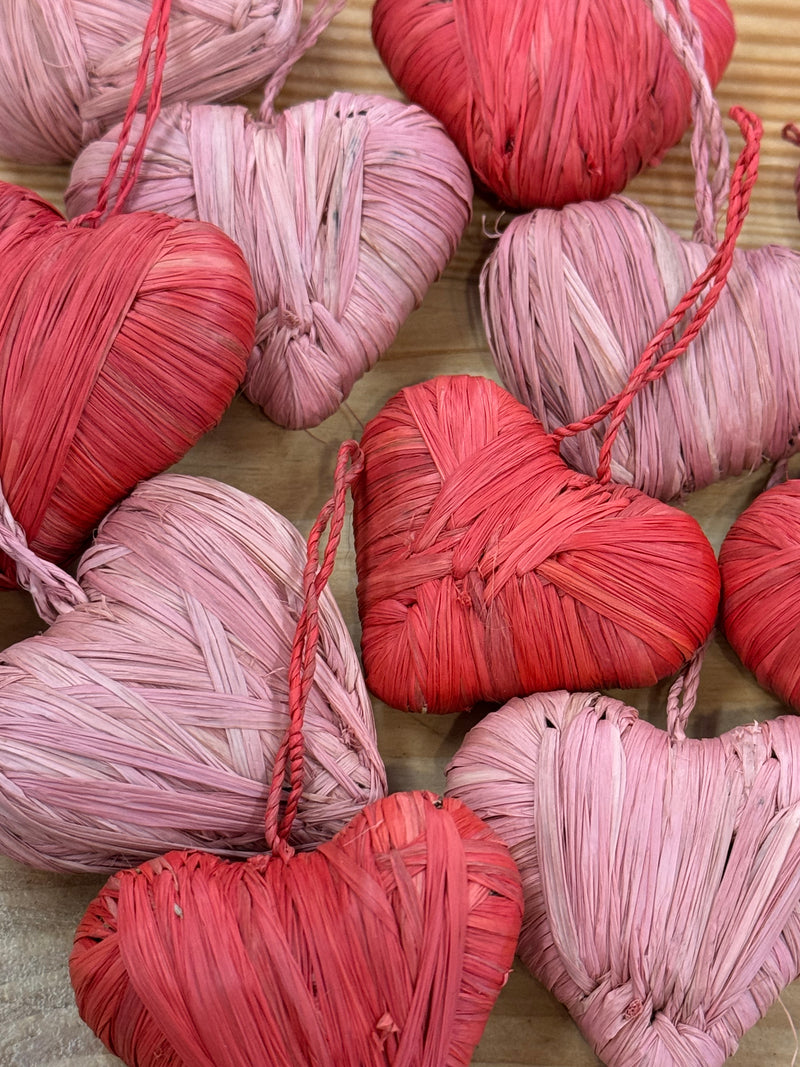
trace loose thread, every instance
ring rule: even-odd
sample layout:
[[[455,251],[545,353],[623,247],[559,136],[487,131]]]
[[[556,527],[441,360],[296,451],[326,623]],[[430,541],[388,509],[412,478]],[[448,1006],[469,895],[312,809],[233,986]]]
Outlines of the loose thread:
[[[319,631],[318,601],[332,573],[344,523],[347,491],[362,472],[364,459],[360,447],[355,441],[348,441],[340,446],[334,477],[334,493],[321,510],[309,534],[307,545],[307,559],[303,575],[304,601],[293,640],[289,669],[289,726],[278,751],[267,800],[265,819],[265,837],[270,851],[287,861],[295,852],[287,842],[302,794],[304,750],[303,731],[304,712],[314,679]],[[288,770],[289,790],[282,816],[278,813]],[[321,564],[319,560],[320,541],[330,521],[330,529]]]
[[[95,209],[72,219],[68,226],[94,225],[107,213],[112,183],[117,175],[130,135],[133,122],[146,89],[152,48],[155,40],[152,83],[141,134],[125,166],[114,205],[108,212],[109,216],[121,212],[138,176],[148,138],[160,111],[171,5],[172,0],[154,0],[143,38],[136,77],[115,150],[112,155],[106,175],[99,189]]]
[[[696,704],[701,673],[706,654],[714,635],[714,630],[688,661],[671,686],[667,698],[667,732],[672,741],[682,741],[686,739],[685,725]]]

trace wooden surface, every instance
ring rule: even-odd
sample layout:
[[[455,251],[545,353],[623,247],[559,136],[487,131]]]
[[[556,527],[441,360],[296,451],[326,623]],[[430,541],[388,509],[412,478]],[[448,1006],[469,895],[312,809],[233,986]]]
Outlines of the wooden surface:
[[[328,493],[336,448],[343,438],[359,435],[361,427],[399,387],[444,372],[474,372],[496,377],[482,332],[476,286],[478,273],[492,241],[482,234],[494,230],[498,212],[476,200],[474,220],[450,268],[402,330],[396,343],[376,368],[356,386],[346,407],[313,432],[290,432],[273,427],[244,399],[237,400],[220,425],[178,465],[183,471],[217,477],[266,500],[305,532]],[[74,926],[103,880],[95,876],[58,876],[32,871],[0,857],[0,1067],[109,1067],[115,1062],[77,1017],[65,968]],[[724,109],[737,101],[761,113],[766,125],[761,178],[743,240],[748,246],[776,240],[800,249],[800,226],[795,215],[792,184],[800,153],[780,140],[782,123],[800,118],[800,7],[795,0],[732,0],[739,37],[736,54],[718,94]],[[488,1067],[586,1067],[598,1063],[561,1007],[519,965],[496,1006],[473,1062]],[[287,105],[341,88],[398,95],[372,47],[369,32],[369,0],[351,0],[316,48],[294,71],[280,100]],[[412,717],[375,704],[379,736],[392,788],[443,787],[443,768],[472,722],[470,716]],[[771,717],[781,710],[719,642],[710,653],[691,730],[708,736],[750,719]],[[692,179],[686,147],[675,148],[662,167],[638,180],[629,190],[656,208],[667,223],[688,236],[692,220]],[[686,504],[717,547],[734,517],[764,487],[766,469],[695,494]],[[740,1067],[791,1063],[796,1045],[787,1016],[778,1004],[744,1040],[734,1062]],[[5,593],[0,600],[0,640],[5,646],[43,628],[24,593]],[[67,179],[66,170],[1,165],[0,178],[27,184],[59,203]],[[345,538],[332,587],[357,640],[352,542]],[[662,722],[664,686],[650,692],[624,694],[655,722]],[[782,998],[791,1016],[800,1021],[800,985],[796,982]]]

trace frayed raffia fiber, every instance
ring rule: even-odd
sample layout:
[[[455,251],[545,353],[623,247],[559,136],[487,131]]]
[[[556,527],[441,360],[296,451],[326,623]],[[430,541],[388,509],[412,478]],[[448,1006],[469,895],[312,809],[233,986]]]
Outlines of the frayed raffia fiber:
[[[276,751],[287,726],[288,661],[302,596],[303,541],[293,527],[266,505],[218,481],[165,474],[143,484],[105,520],[78,568],[80,589],[58,593],[55,622],[45,633],[13,646],[0,657],[0,850],[23,862],[52,869],[109,870],[170,849],[200,847],[243,855],[264,849],[263,811]],[[376,747],[372,713],[351,639],[333,600],[328,593],[320,600],[321,656],[308,702],[308,755],[294,842],[306,845],[331,837],[356,811],[385,792],[385,775]],[[55,584],[46,574],[45,593]]]
[[[267,99],[258,122],[243,108],[180,106],[165,112],[155,127],[127,209],[157,210],[216,223],[241,246],[251,269],[258,300],[257,336],[245,383],[245,393],[275,422],[293,428],[315,425],[337,409],[356,381],[390,345],[400,327],[447,264],[471,215],[472,190],[468,169],[438,122],[419,109],[380,97],[337,93],[327,100],[301,104],[275,116]],[[105,138],[87,147],[76,162],[66,200],[70,215],[88,209],[107,168],[118,132],[112,129]]]
[[[125,123],[92,210],[68,223],[34,192],[0,182],[0,255],[3,283],[0,287],[0,479],[10,512],[34,554],[58,562],[73,556],[105,513],[141,479],[164,469],[182,456],[221,417],[241,380],[254,335],[255,300],[247,267],[236,245],[213,226],[152,214],[118,216],[135,178],[148,133],[160,106],[171,0],[154,0],[143,41]],[[146,87],[152,52],[153,74],[144,127],[125,167],[117,174],[133,116]],[[0,589],[15,584],[15,570],[11,558],[0,554]],[[109,189],[116,178],[119,192],[109,211]]]
[[[129,1065],[156,1067],[165,1064],[198,1067],[389,1067],[455,1067],[468,1064],[512,963],[521,914],[519,877],[506,849],[467,808],[451,800],[438,807],[429,793],[394,794],[368,808],[332,841],[311,854],[298,854],[289,861],[259,857],[235,866],[206,855],[175,853],[114,876],[90,907],[77,932],[70,968],[80,1014],[113,1052]]]
[[[640,169],[658,162],[666,150],[678,141],[689,123],[690,84],[642,0],[473,0],[432,3],[427,0],[377,0],[373,10],[373,38],[392,76],[409,97],[439,118],[468,160],[480,182],[514,210],[605,197],[620,190]],[[703,31],[709,77],[716,84],[728,63],[734,43],[733,19],[725,0],[692,0],[691,7]]]
[[[288,843],[303,791],[306,736],[305,709],[318,663],[319,599],[331,574],[345,516],[346,491],[362,467],[359,446],[347,441],[340,450],[333,495],[311,529],[303,578],[303,603],[292,645],[289,669],[289,723],[277,753],[265,813],[265,838],[272,855],[233,865],[202,854],[174,853],[115,876],[92,904],[78,930],[70,965],[80,1013],[112,1050],[133,1067],[158,1067],[163,1063],[210,1067],[459,1067],[467,1064],[510,968],[520,926],[522,906],[519,876],[505,846],[463,805],[421,792],[393,795],[370,806],[316,853],[297,855]],[[330,531],[320,563],[320,542],[329,521]]]
[[[122,119],[130,94],[151,0],[4,0],[0,31],[0,154],[29,164],[71,161],[85,144]],[[172,16],[172,48],[165,74],[166,102],[185,100],[209,101],[231,99],[265,81],[290,55],[298,40],[302,0],[175,0]]]
[[[797,605],[800,588],[800,483],[793,480],[770,488],[759,496],[735,522],[728,533],[720,551],[720,566],[723,582],[723,619],[726,636],[741,659],[763,685],[796,709],[800,709],[800,634],[797,623]]]
[[[644,343],[695,275],[718,253],[715,225],[727,192],[728,150],[722,122],[709,85],[689,46],[693,27],[668,19],[656,0],[648,0],[681,56],[695,87],[693,155],[696,169],[697,224],[693,241],[684,241],[641,205],[616,196],[603,203],[572,205],[559,212],[541,210],[511,222],[484,267],[481,283],[484,324],[495,361],[504,384],[549,428],[579,419],[624,385]],[[727,287],[715,311],[681,360],[638,396],[619,435],[612,471],[614,479],[666,500],[758,466],[764,458],[781,458],[794,448],[800,424],[800,341],[785,324],[792,321],[800,277],[800,256],[783,247],[736,252]],[[564,456],[571,465],[588,473],[596,469],[603,433],[598,429],[564,444]]]
[[[363,659],[369,688],[394,707],[441,712],[464,710],[482,699],[495,701],[556,686],[623,685],[650,684],[678,668],[706,638],[717,612],[719,573],[712,548],[694,519],[630,488],[607,484],[571,471],[558,455],[558,444],[517,400],[486,378],[443,377],[401,390],[368,425],[363,436],[364,476],[354,485],[356,556]]]
[[[513,701],[472,730],[448,769],[448,791],[470,805],[508,844],[524,879],[525,909],[519,952],[526,965],[565,1005],[600,1058],[610,1067],[719,1067],[800,969],[800,722],[792,717],[743,726],[712,740],[685,740],[680,726],[667,734],[638,719],[636,710],[601,695],[560,692]]]

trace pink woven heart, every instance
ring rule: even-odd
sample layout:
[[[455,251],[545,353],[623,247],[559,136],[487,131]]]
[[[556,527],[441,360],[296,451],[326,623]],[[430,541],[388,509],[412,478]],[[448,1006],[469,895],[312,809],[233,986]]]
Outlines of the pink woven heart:
[[[558,692],[512,701],[472,730],[448,769],[448,790],[484,817],[510,848],[522,874],[526,906],[519,952],[526,965],[567,1007],[592,1047],[608,1067],[719,1067],[733,1053],[743,1033],[756,1022],[800,971],[800,723],[794,717],[741,727],[711,740],[686,740],[679,719],[668,734],[638,719],[636,710],[601,695]]]
[[[262,121],[254,121],[245,108],[179,106],[165,112],[152,132],[136,188],[127,202],[128,210],[154,210],[214,222],[241,246],[253,274],[259,310],[256,345],[249,363],[244,392],[275,422],[292,428],[315,425],[337,409],[356,381],[391,344],[399,328],[449,261],[470,216],[472,192],[468,169],[439,124],[422,110],[380,97],[337,93],[327,100],[301,104],[274,117],[268,100],[262,109]],[[116,129],[84,151],[76,163],[66,199],[70,214],[77,214],[94,201],[119,133]]]
[[[0,658],[0,850],[23,862],[52,869],[110,870],[171,849],[197,847],[241,855],[265,850],[263,810],[276,752],[287,725],[290,649],[300,607],[305,544],[290,523],[258,500],[216,481],[166,474],[143,484],[104,521],[94,544],[83,556],[78,571],[80,586],[69,590],[49,631],[6,649]],[[291,840],[306,845],[330,838],[358,809],[385,793],[385,771],[376,747],[372,713],[353,644],[333,599],[327,593],[320,599],[320,660],[307,703],[307,746],[302,797]]]
[[[429,793],[395,794],[369,807],[327,845],[289,859],[260,857],[235,866],[205,854],[174,853],[113,877],[89,909],[78,930],[70,967],[81,1015],[114,1053],[135,1067],[184,1064],[193,1067],[453,1067],[468,1064],[512,963],[521,914],[520,880],[506,849],[471,812],[454,800],[438,805]]]

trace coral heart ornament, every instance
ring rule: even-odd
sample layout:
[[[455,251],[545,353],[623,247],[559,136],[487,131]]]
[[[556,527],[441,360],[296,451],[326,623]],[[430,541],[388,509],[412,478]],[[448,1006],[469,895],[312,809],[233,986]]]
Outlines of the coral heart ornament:
[[[521,918],[520,878],[503,844],[462,804],[419,792],[392,796],[369,806],[332,840],[309,854],[297,854],[286,844],[303,789],[304,707],[313,681],[318,633],[318,599],[330,575],[344,518],[346,487],[360,466],[357,449],[347,445],[340,452],[334,496],[311,529],[303,583],[305,598],[293,642],[289,672],[290,723],[277,754],[266,810],[266,840],[273,854],[234,864],[199,853],[173,853],[113,877],[91,906],[77,932],[70,970],[80,1013],[109,1047],[129,1065],[149,1067],[165,1062],[203,1067],[291,1067],[311,1063],[326,1067],[456,1067],[467,1064],[511,965]],[[329,519],[332,527],[320,566],[318,544]]]
[[[680,139],[689,122],[690,84],[643,0],[519,0],[451,0],[442,4],[421,0],[376,0],[373,11],[373,35],[378,51],[399,87],[414,101],[440,119],[484,186],[512,209],[529,209],[537,205],[560,206],[570,201],[602,198],[619,191],[641,169],[658,162],[666,150]],[[734,42],[733,20],[725,0],[692,0],[691,9],[702,30],[706,63],[712,82],[718,81],[730,57]],[[688,0],[669,6],[688,9]]]
[[[302,601],[303,540],[289,522],[259,501],[217,481],[164,474],[140,485],[104,522],[78,567],[79,586],[37,561],[8,527],[0,544],[26,563],[25,582],[39,594],[40,613],[54,624],[44,633],[10,647],[0,657],[0,850],[22,862],[51,869],[112,870],[175,848],[201,848],[240,855],[264,850],[263,809],[276,752],[287,726],[290,648]],[[293,844],[308,845],[330,838],[364,805],[385,794],[385,771],[376,747],[373,717],[355,650],[335,602],[327,593],[319,599],[320,660],[307,705],[307,747],[301,804],[293,830]]]
[[[130,130],[125,127],[92,211],[69,223],[35,194],[15,186],[0,184],[0,259],[3,265],[0,311],[0,476],[9,507],[35,554],[59,561],[72,557],[107,511],[140,480],[176,462],[221,417],[241,380],[254,335],[254,295],[246,264],[232,241],[213,226],[151,214],[117,215],[135,179],[149,127],[157,115],[166,51],[167,0],[159,0],[153,6],[128,116],[131,120],[146,83],[151,46],[155,44],[152,89],[142,134],[119,183],[119,195],[106,221],[96,224],[109,205],[109,194]],[[7,557],[0,557],[0,588],[14,584],[14,566]]]
[[[603,695],[558,692],[513,701],[472,729],[448,770],[448,790],[480,813],[510,848],[522,875],[526,909],[518,952],[528,968],[565,1004],[587,1040],[608,1067],[719,1067],[800,969],[800,721],[791,717],[737,728],[715,739],[691,740],[682,735],[686,709],[672,716],[666,733],[639,719],[635,710]]]
[[[239,244],[250,266],[258,299],[257,339],[248,366],[244,393],[274,421],[290,428],[313,426],[337,410],[355,382],[387,350],[400,327],[448,263],[471,215],[472,189],[468,169],[439,123],[419,109],[380,97],[337,93],[327,100],[303,103],[275,116],[270,95],[256,122],[245,108],[181,106],[166,111],[154,129],[128,208],[157,210],[215,223]],[[66,200],[69,213],[83,211],[92,201],[111,157],[117,130],[87,148],[76,162]]]
[[[370,806],[334,839],[311,854],[297,854],[289,861],[260,857],[235,865],[204,854],[174,853],[114,876],[90,907],[77,932],[69,967],[81,1015],[112,1051],[130,1066],[153,1067],[165,1062],[203,1067],[291,1067],[310,1063],[333,1067],[456,1067],[468,1064],[512,963],[521,915],[519,877],[506,849],[466,807],[452,800],[438,806],[430,793],[393,795]]]
[[[800,589],[800,486],[796,480],[773,486],[759,496],[733,524],[720,549],[720,568],[723,584],[722,616],[726,636],[742,661],[755,675],[759,682],[795,709],[800,709],[800,634],[797,623],[797,596]]]
[[[517,695],[561,687],[572,689],[649,684],[679,668],[706,639],[716,615],[720,579],[712,549],[694,520],[628,487],[610,484],[612,444],[629,408],[646,385],[664,373],[698,336],[724,290],[752,185],[761,129],[756,116],[736,110],[746,143],[731,180],[725,235],[713,257],[651,339],[624,387],[586,418],[547,433],[528,411],[494,384],[478,378],[442,378],[403,390],[368,424],[363,437],[364,477],[354,485],[356,554],[363,659],[369,688],[394,707],[444,712],[463,710],[481,700],[501,701]],[[570,471],[558,453],[560,443],[609,417],[597,463],[598,480]],[[688,312],[692,316],[670,348],[667,343]]]
[[[511,696],[561,686],[586,689],[589,677],[601,686],[650,684],[680,667],[706,637],[717,615],[719,573],[712,548],[693,518],[627,487],[605,484],[570,470],[558,454],[558,442],[511,396],[487,379],[460,376],[437,379],[404,389],[367,425],[362,441],[366,469],[353,490],[359,610],[362,624],[362,652],[368,688],[394,707],[435,712],[461,711],[484,699],[501,702]]]
[[[662,224],[647,208],[623,198],[540,211],[512,220],[484,266],[481,281],[483,318],[493,357],[504,384],[549,428],[576,420],[622,386],[647,339],[690,282],[719,250],[714,228],[728,191],[728,149],[721,118],[705,75],[685,50],[682,57],[695,87],[693,153],[696,169],[697,225],[694,240],[686,241]],[[788,454],[800,426],[800,340],[785,324],[796,318],[800,256],[786,248],[772,246],[736,252],[726,287],[713,314],[682,359],[637,397],[619,437],[612,469],[614,479],[666,500]],[[564,443],[565,460],[586,473],[596,470],[603,432],[596,430]],[[740,195],[736,169],[730,182],[731,203]],[[755,160],[747,181],[755,181]],[[746,193],[739,209],[747,211]]]

